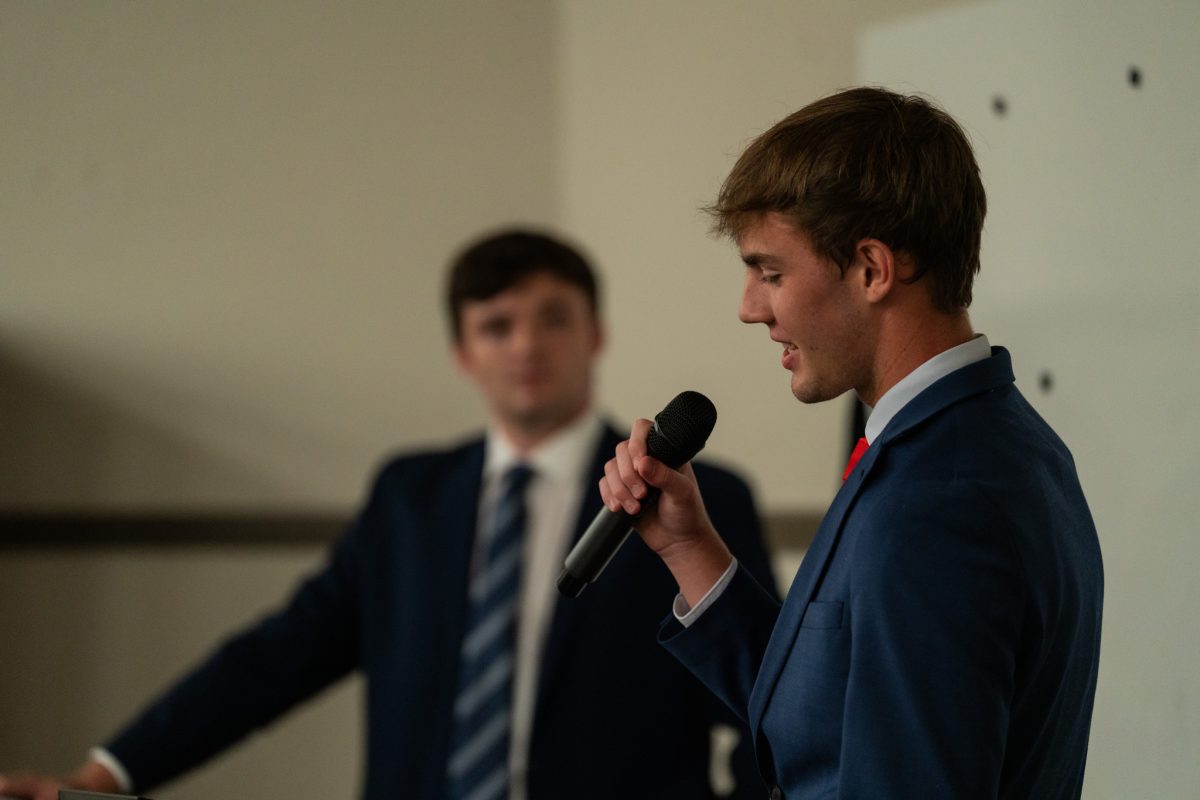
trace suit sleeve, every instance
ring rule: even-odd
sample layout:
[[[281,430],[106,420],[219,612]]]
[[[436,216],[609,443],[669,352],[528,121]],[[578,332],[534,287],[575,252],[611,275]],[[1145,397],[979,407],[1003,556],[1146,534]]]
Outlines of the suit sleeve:
[[[370,525],[371,505],[334,548],[325,567],[300,585],[286,606],[224,642],[194,669],[147,706],[105,746],[123,764],[131,776],[134,792],[143,792],[193,768],[273,720],[352,670],[357,665],[359,552]]]
[[[768,637],[778,605],[777,593],[768,554],[762,538],[761,520],[750,489],[740,478],[722,470],[697,470],[697,476],[710,517],[740,565],[733,583],[726,591],[747,591],[764,606],[771,621],[766,628]],[[671,639],[665,637],[683,630],[671,614],[663,626],[668,633],[660,636],[667,648],[699,677],[709,690],[704,698],[713,724],[727,725],[735,729],[739,737],[730,764],[736,787],[731,797],[741,800],[758,800],[767,792],[755,762],[752,738],[745,720],[745,705],[731,702],[726,692],[715,689],[726,684],[724,680],[709,683],[704,670],[698,670],[681,654],[688,649],[677,650]],[[757,670],[757,659],[752,657],[733,668],[729,682],[740,686],[748,675],[751,686]],[[690,637],[704,653],[702,659],[711,666],[712,652],[704,642],[705,634],[702,630],[698,636]],[[710,608],[696,624],[701,625],[714,609]]]
[[[740,565],[722,595],[689,628],[683,628],[672,614],[663,621],[658,640],[745,724],[748,720],[749,698],[780,609],[779,601]]]
[[[852,646],[845,702],[840,783],[845,796],[911,798],[997,796],[1014,686],[1026,586],[1003,510],[976,487],[939,485],[918,486],[868,521],[875,526],[858,540],[850,599]]]

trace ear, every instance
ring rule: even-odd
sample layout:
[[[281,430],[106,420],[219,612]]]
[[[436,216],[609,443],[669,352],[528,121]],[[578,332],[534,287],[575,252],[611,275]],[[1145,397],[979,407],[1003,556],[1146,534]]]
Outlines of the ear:
[[[899,282],[897,254],[886,244],[879,240],[867,237],[856,244],[854,266],[859,268],[856,274],[867,301],[873,303],[880,302],[893,291]]]
[[[603,351],[607,342],[607,332],[605,327],[599,319],[595,319],[593,323],[593,349],[592,353],[593,357],[600,355]]]
[[[473,367],[473,363],[469,352],[461,340],[455,340],[450,347],[454,363],[462,375],[469,379],[473,379],[474,375]]]

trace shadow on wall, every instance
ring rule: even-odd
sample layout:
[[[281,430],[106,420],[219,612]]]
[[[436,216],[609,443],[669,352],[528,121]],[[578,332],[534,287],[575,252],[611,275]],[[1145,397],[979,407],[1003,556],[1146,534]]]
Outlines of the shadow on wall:
[[[222,497],[268,496],[275,482],[230,459],[113,402],[79,381],[54,373],[0,340],[0,509],[76,509],[99,510],[116,508],[195,505],[197,497]]]
[[[148,376],[129,371],[104,375],[109,384],[167,411],[154,419],[105,395],[105,387],[75,376],[31,347],[0,338],[0,583],[8,600],[0,605],[0,661],[0,708],[9,725],[0,730],[0,769],[70,770],[117,723],[233,624],[278,601],[300,571],[310,569],[340,526],[332,516],[270,514],[262,521],[250,513],[199,509],[210,498],[278,495],[278,482],[176,430],[167,430],[160,420],[172,420],[172,394],[181,407],[175,416],[193,419],[187,397]],[[69,535],[43,540],[38,526],[48,520]]]

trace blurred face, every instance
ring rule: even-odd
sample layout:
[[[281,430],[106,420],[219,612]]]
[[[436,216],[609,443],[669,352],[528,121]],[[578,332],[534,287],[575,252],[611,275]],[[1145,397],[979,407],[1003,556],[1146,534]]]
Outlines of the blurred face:
[[[780,213],[766,213],[738,236],[739,251],[747,269],[739,316],[744,323],[764,323],[772,340],[782,346],[781,365],[791,373],[791,391],[804,404],[829,400],[851,389],[859,388],[869,376],[870,352],[865,313],[865,304],[855,288],[859,271],[853,263],[843,277],[835,263],[814,253],[805,235],[797,231]]]
[[[576,418],[589,405],[593,365],[602,341],[600,328],[585,291],[548,273],[535,273],[523,282],[488,299],[468,302],[461,307],[459,339],[455,346],[456,359],[463,372],[478,386],[496,422],[521,438],[546,436]]]

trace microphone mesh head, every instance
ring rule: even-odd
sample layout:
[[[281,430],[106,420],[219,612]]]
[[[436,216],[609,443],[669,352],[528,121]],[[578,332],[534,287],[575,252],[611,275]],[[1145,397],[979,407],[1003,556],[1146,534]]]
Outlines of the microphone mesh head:
[[[673,468],[677,468],[694,457],[704,446],[715,425],[717,414],[715,407],[707,397],[696,391],[684,391],[671,400],[655,418],[655,425],[648,435],[647,444],[650,455]]]

